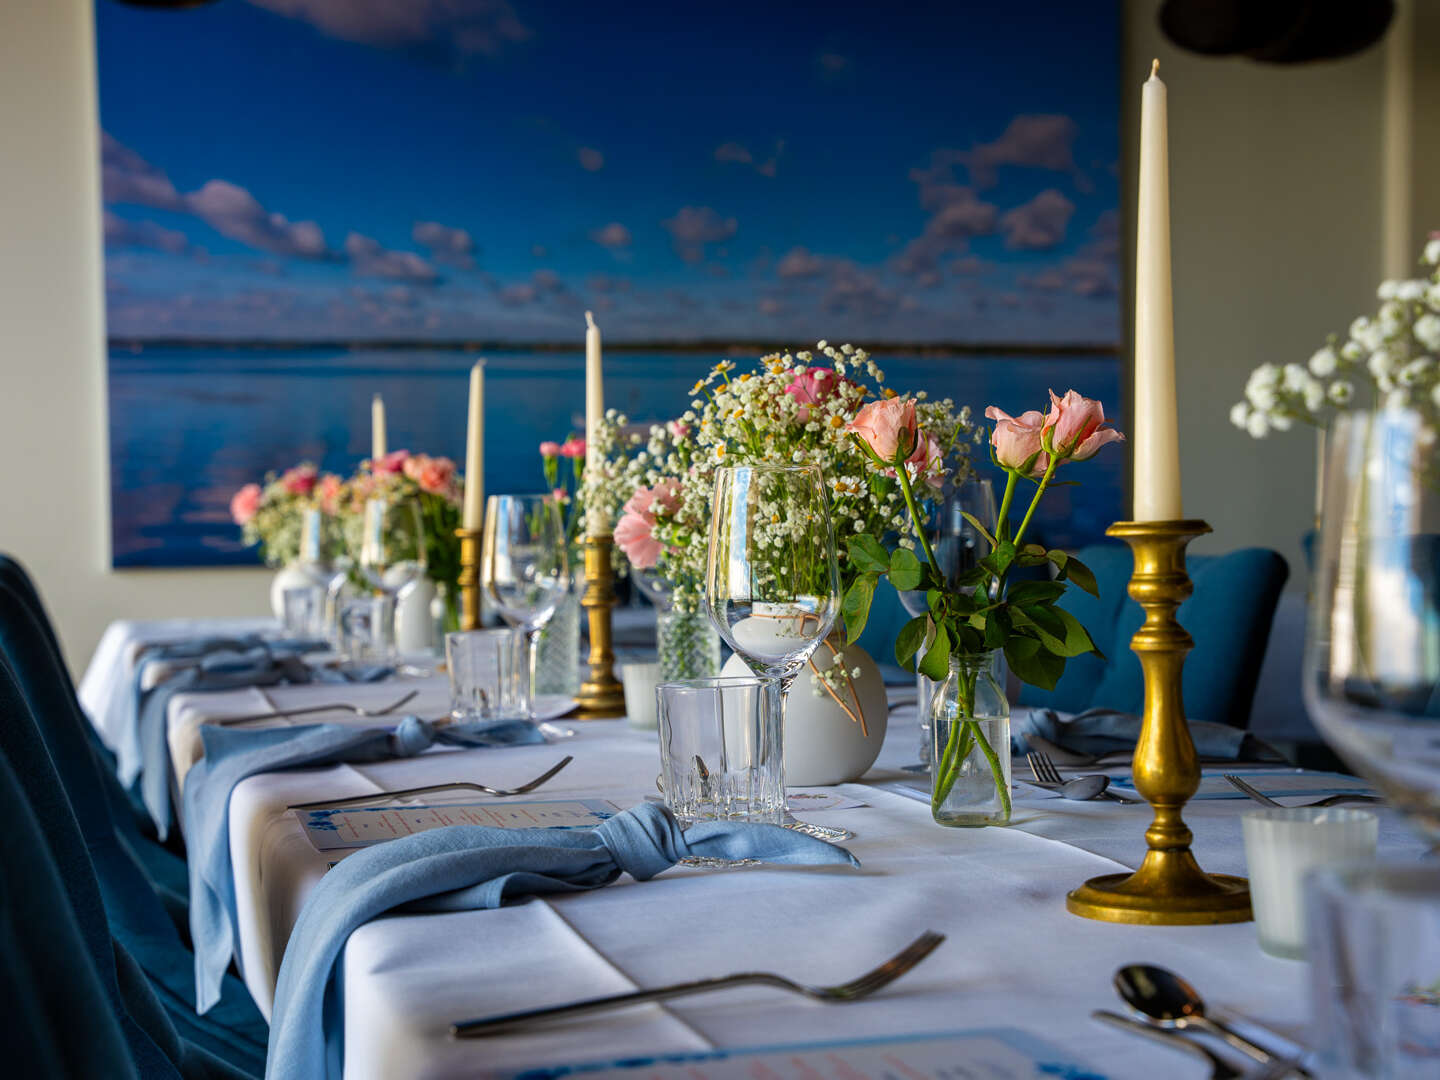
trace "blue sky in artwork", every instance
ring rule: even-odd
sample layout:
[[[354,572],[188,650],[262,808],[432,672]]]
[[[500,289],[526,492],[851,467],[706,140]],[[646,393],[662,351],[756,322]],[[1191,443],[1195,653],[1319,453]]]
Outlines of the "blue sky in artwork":
[[[555,3],[538,0],[394,0],[226,0],[190,11],[154,12],[97,0],[110,331],[113,337],[570,341],[592,307],[611,341],[723,339],[1115,344],[1118,340],[1118,28],[1114,2],[947,3]]]

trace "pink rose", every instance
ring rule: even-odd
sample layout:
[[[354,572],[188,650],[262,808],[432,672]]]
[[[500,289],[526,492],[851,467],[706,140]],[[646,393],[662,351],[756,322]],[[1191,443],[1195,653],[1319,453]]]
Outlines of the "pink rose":
[[[544,441],[539,444],[539,453],[546,458],[555,458],[561,456],[561,445],[554,441]]]
[[[799,423],[807,423],[810,418],[810,410],[806,406],[819,405],[831,397],[845,380],[836,375],[835,371],[825,368],[809,368],[797,374],[786,388],[784,392],[794,398],[801,408],[797,410],[796,418]]]
[[[314,465],[306,463],[289,469],[280,477],[280,483],[287,493],[298,496],[308,495],[315,488],[318,478],[318,469]]]
[[[371,461],[371,472],[377,474],[397,474],[402,472],[405,463],[410,456],[408,450],[401,449],[390,452],[379,459]]]
[[[689,437],[690,427],[686,424],[678,420],[668,421],[666,425],[671,436],[677,440],[683,440]]]
[[[1028,476],[1042,476],[1049,460],[1041,446],[1041,435],[1045,419],[1039,411],[1030,410],[1015,418],[993,405],[986,408],[985,417],[996,422],[991,441],[997,461],[1002,467],[1024,472],[1028,466]]]
[[[230,511],[233,519],[237,525],[244,526],[252,520],[258,511],[262,500],[262,489],[258,483],[249,483],[240,488],[232,497],[230,504]]]
[[[1049,432],[1056,457],[1062,462],[1066,460],[1086,461],[1108,443],[1123,441],[1124,437],[1120,432],[1106,427],[1103,406],[1099,400],[1085,398],[1071,388],[1062,399],[1050,391],[1051,409],[1044,422],[1044,429]]]
[[[559,455],[568,458],[584,458],[586,453],[586,438],[576,436],[568,439],[559,448]]]
[[[912,475],[916,480],[923,480],[932,487],[937,489],[943,487],[946,477],[944,458],[939,443],[932,435],[922,434],[915,451],[906,461]]]
[[[914,401],[903,398],[891,398],[872,402],[864,406],[847,426],[845,430],[855,432],[883,462],[892,463],[899,457],[907,457],[914,452],[919,434]]]
[[[453,486],[456,468],[453,460],[443,457],[433,458],[423,454],[409,456],[403,463],[402,467],[404,474],[416,483],[422,491],[439,495],[449,495]]]
[[[614,540],[634,566],[639,569],[653,568],[665,548],[653,535],[657,512],[672,515],[679,509],[681,484],[673,478],[659,481],[653,488],[639,488],[624,505],[622,517],[614,529]]]
[[[336,474],[327,473],[322,475],[317,486],[317,493],[321,509],[327,514],[338,514],[340,501],[343,494],[344,487],[342,479]]]

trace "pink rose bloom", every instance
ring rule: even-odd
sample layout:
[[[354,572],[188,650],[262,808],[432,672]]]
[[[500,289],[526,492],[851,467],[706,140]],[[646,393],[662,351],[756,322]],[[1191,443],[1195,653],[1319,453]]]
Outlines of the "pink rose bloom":
[[[262,500],[262,489],[258,483],[250,483],[245,485],[234,494],[230,503],[230,511],[233,519],[237,525],[243,526],[250,522],[258,511]]]
[[[453,461],[444,457],[433,458],[423,454],[409,456],[402,464],[403,473],[412,480],[425,492],[440,495],[448,495],[453,487],[456,466]]]
[[[546,458],[555,458],[561,456],[561,445],[554,441],[544,441],[539,444],[539,453]]]
[[[654,567],[665,547],[652,535],[657,511],[671,515],[679,509],[680,483],[672,478],[657,483],[653,488],[639,488],[625,504],[622,517],[614,529],[614,540],[634,566],[640,570]]]
[[[291,495],[302,496],[310,494],[315,488],[318,478],[318,469],[312,464],[302,464],[286,471],[280,478],[281,486]]]
[[[1085,398],[1072,389],[1061,399],[1050,390],[1051,408],[1044,422],[1044,428],[1051,433],[1051,443],[1059,460],[1086,461],[1108,443],[1123,441],[1124,437],[1120,432],[1103,426],[1107,423],[1101,401]]]
[[[846,426],[846,430],[855,432],[883,462],[893,462],[902,451],[907,457],[914,452],[919,435],[915,404],[911,399],[891,398],[872,402],[864,406]]]
[[[377,474],[397,474],[402,473],[405,463],[410,457],[408,450],[401,449],[390,452],[379,459],[371,461],[371,472]]]
[[[907,460],[912,476],[918,480],[923,480],[933,488],[940,489],[944,484],[947,473],[945,468],[944,459],[939,443],[933,436],[922,433],[915,451]]]
[[[796,414],[797,422],[806,423],[810,420],[810,411],[806,406],[821,404],[832,396],[844,381],[832,370],[825,368],[809,368],[795,376],[784,392],[794,398],[801,407]]]
[[[570,437],[559,448],[559,455],[568,458],[584,458],[586,453],[586,441],[584,437]]]
[[[1041,448],[1041,433],[1046,419],[1039,411],[1030,410],[1015,418],[993,405],[986,408],[985,417],[996,422],[991,441],[997,461],[1002,467],[1019,471],[1024,469],[1027,461],[1031,462],[1028,475],[1036,477],[1043,475],[1049,459]]]
[[[322,510],[326,513],[332,515],[338,513],[340,499],[343,492],[343,480],[336,474],[327,473],[322,475],[317,486],[317,494]]]
[[[564,504],[568,498],[568,493],[564,488],[556,487],[551,493],[551,497],[554,502],[558,504]]]

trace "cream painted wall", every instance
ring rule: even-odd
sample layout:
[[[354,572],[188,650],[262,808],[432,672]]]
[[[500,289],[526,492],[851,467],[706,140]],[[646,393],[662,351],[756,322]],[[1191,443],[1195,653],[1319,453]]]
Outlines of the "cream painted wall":
[[[1298,538],[1309,523],[1314,450],[1303,434],[1256,444],[1228,426],[1227,411],[1254,364],[1307,357],[1323,336],[1369,306],[1379,272],[1379,144],[1383,54],[1291,71],[1184,56],[1162,42],[1154,23],[1155,0],[1126,0],[1122,82],[1125,181],[1135,176],[1138,88],[1153,55],[1171,87],[1174,273],[1186,508],[1215,526],[1211,549],[1258,543],[1279,548],[1298,567]],[[31,566],[56,617],[72,663],[83,666],[104,626],[112,619],[197,613],[259,613],[265,609],[267,576],[261,571],[112,572],[108,568],[106,406],[92,0],[5,0],[0,7],[0,455],[13,463],[0,513],[0,546]],[[1433,87],[1435,76],[1434,18],[1417,25],[1417,84]],[[1427,113],[1416,121],[1417,141],[1436,147],[1436,95],[1418,96]],[[1417,212],[1434,202],[1419,194]]]

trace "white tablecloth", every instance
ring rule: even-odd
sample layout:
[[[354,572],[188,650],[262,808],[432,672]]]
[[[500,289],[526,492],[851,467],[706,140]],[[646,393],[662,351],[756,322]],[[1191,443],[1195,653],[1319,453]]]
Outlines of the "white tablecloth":
[[[1089,1010],[1118,1005],[1109,981],[1116,967],[1135,960],[1161,963],[1183,972],[1214,1002],[1300,1034],[1308,1009],[1307,967],[1260,953],[1253,924],[1187,928],[1116,926],[1077,919],[1064,911],[1064,893],[1091,876],[1134,866],[1142,855],[1149,808],[1069,801],[1019,788],[1011,828],[951,831],[931,824],[927,804],[862,783],[840,788],[869,806],[809,814],[818,822],[851,828],[863,870],[764,868],[719,872],[677,868],[646,884],[623,881],[598,892],[535,901],[499,911],[383,918],[356,931],[343,956],[347,1077],[472,1077],[493,1069],[661,1052],[1005,1026],[1028,1028],[1112,1077],[1203,1076],[1187,1059],[1094,1023]],[[230,820],[245,980],[267,1014],[285,941],[302,904],[335,856],[314,851],[287,804],[457,779],[508,787],[532,778],[568,752],[576,762],[529,799],[602,795],[625,807],[653,793],[659,757],[654,735],[630,731],[622,722],[563,722],[578,734],[555,745],[468,751],[438,748],[410,760],[253,776],[235,789]],[[917,971],[864,1005],[829,1007],[764,989],[735,990],[479,1042],[450,1040],[445,1030],[451,1021],[738,970],[775,970],[810,982],[845,981],[882,960],[929,927],[950,937]],[[1249,802],[1196,800],[1186,809],[1198,857],[1207,870],[1244,873],[1239,819]],[[900,712],[872,781],[905,779],[917,733]],[[1382,854],[1414,858],[1422,846],[1388,813],[1382,827]],[[187,728],[230,695],[195,695],[172,720]],[[385,697],[389,686],[362,688],[367,696]],[[474,793],[458,793],[444,801],[472,801]]]

